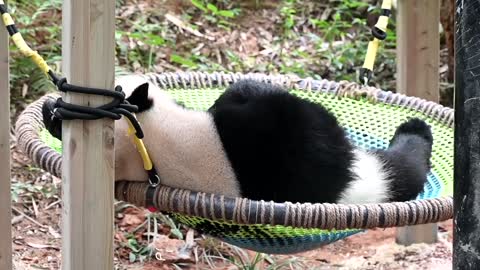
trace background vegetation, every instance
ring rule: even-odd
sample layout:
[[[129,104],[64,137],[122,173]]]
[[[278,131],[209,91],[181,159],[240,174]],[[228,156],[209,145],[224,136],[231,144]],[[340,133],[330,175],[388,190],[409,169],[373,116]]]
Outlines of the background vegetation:
[[[335,80],[356,80],[358,68],[362,65],[367,44],[371,37],[368,23],[374,23],[378,9],[373,1],[340,0],[336,1],[313,1],[297,0],[275,1],[186,0],[176,1],[135,1],[117,0],[117,23],[116,40],[117,72],[159,72],[183,70],[281,73],[294,73],[303,77],[323,78]],[[10,0],[10,10],[27,42],[44,56],[50,65],[59,68],[61,64],[61,0]],[[13,110],[26,100],[27,102],[52,88],[41,72],[28,60],[21,56],[12,45],[12,56]],[[380,49],[376,67],[376,81],[386,89],[394,87],[395,55],[395,21],[391,20],[387,38]]]

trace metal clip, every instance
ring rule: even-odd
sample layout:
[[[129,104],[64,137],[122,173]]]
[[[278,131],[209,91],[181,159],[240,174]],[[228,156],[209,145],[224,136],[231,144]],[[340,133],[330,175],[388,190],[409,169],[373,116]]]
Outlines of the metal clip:
[[[152,179],[152,177],[149,177],[149,183],[151,187],[157,187],[160,183],[160,177],[157,175],[154,176],[155,179]]]

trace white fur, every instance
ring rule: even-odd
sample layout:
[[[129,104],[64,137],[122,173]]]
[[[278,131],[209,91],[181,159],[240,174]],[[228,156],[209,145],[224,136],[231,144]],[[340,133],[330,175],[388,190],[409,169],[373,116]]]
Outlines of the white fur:
[[[150,110],[137,114],[137,118],[142,126],[145,136],[143,140],[154,164],[162,180],[162,184],[167,186],[211,193],[222,194],[229,196],[240,196],[240,189],[231,165],[224,150],[211,115],[206,112],[187,110],[176,104],[170,96],[150,82],[149,87],[149,97],[153,98],[155,104]],[[116,121],[115,131],[116,157],[116,163],[115,180],[135,180],[146,181],[147,177],[141,159],[130,138],[126,133],[127,125],[125,120]],[[148,81],[143,77],[136,75],[127,75],[119,78],[116,83],[123,86],[127,98],[137,86]]]
[[[375,154],[359,149],[355,149],[354,153],[355,157],[354,163],[351,169],[353,174],[355,175],[355,179],[347,188],[342,194],[338,203],[356,203],[360,204],[367,203],[375,203],[384,202],[388,199],[389,189],[388,181],[389,172],[385,170],[381,160]]]

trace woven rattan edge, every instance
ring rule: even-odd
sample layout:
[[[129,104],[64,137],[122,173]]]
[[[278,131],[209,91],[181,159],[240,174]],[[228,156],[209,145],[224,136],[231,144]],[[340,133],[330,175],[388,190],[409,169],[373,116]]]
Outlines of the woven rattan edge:
[[[120,181],[116,183],[116,199],[126,201],[142,207],[155,206],[159,211],[180,213],[189,216],[195,216],[221,222],[230,222],[236,224],[254,224],[290,226],[300,228],[311,228],[331,230],[385,228],[441,222],[453,218],[453,197],[445,197],[402,202],[367,204],[358,205],[354,204],[300,203],[263,201],[258,201],[239,198],[232,198],[219,195],[183,190],[164,186],[156,187],[152,205],[148,205],[144,197],[138,194],[145,194],[149,187],[148,183]]]
[[[59,96],[55,94],[48,94],[28,105],[26,109],[19,115],[15,125],[15,134],[17,141],[17,147],[27,155],[36,164],[42,169],[57,177],[61,178],[61,164],[62,156],[43,142],[40,137],[40,132],[44,127],[42,113],[42,106],[45,101],[49,99],[55,99]]]
[[[366,229],[378,227],[384,228],[438,222],[453,218],[453,198],[449,197],[403,202],[361,205],[321,204],[304,203],[300,204],[257,201],[241,198],[229,198],[219,195],[177,189],[161,186],[154,193],[154,206],[162,211],[202,217],[212,220],[227,221],[239,224],[262,224],[324,229]],[[449,115],[450,111],[437,104],[432,104],[422,100],[385,92],[378,89],[372,89],[366,94],[351,86],[342,86],[342,83],[293,78],[284,76],[270,76],[261,74],[187,73],[166,73],[162,74],[145,74],[162,88],[183,87],[212,87],[229,84],[241,78],[249,78],[283,85],[293,89],[319,90],[345,96],[354,95],[376,97],[376,101],[392,104],[399,104],[425,113],[430,116],[441,111]],[[15,129],[18,145],[40,168],[49,172],[54,176],[61,177],[61,155],[45,144],[40,138],[40,131],[44,128],[41,109],[45,100],[57,98],[58,94],[48,94],[29,105],[18,117]],[[149,184],[137,182],[116,182],[116,198],[141,206],[147,206],[145,196]]]

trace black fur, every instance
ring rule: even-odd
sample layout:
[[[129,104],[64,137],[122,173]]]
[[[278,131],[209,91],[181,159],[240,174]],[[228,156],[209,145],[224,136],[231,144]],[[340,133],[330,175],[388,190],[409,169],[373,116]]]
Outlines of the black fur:
[[[242,80],[232,85],[215,103],[209,110],[212,114],[225,150],[239,181],[243,196],[253,199],[300,202],[334,202],[354,177],[349,171],[353,159],[352,146],[347,139],[345,132],[338,124],[335,117],[320,105],[296,97],[271,84],[261,83],[250,80]]]
[[[414,118],[399,126],[390,142],[389,147],[387,151],[377,151],[377,154],[383,158],[386,163],[386,167],[389,168],[392,174],[390,178],[391,201],[406,201],[414,199],[423,189],[427,179],[426,175],[430,169],[430,160],[432,149],[433,139],[430,127],[424,121]]]
[[[55,101],[56,100],[48,99],[43,103],[42,107],[42,111],[43,121],[46,128],[54,137],[60,140],[62,139],[62,123],[60,119],[54,117]]]
[[[243,196],[253,199],[300,202],[337,202],[341,193],[354,178],[350,170],[353,162],[353,147],[346,137],[344,129],[340,127],[333,115],[320,105],[297,97],[273,85],[249,80],[242,80],[230,86],[209,110],[213,117],[225,150],[238,179]],[[389,149],[375,151],[385,162],[385,169],[391,169],[396,172],[391,175],[391,201],[403,201],[415,198],[422,189],[425,182],[431,150],[432,139],[429,127],[422,120],[414,119],[400,126],[392,140]]]
[[[125,99],[130,103],[130,104],[135,105],[138,107],[138,112],[140,113],[152,108],[153,104],[153,100],[152,99],[148,97],[149,85],[148,83],[144,83],[137,87],[128,98]]]
[[[130,104],[135,105],[138,107],[138,113],[144,112],[144,111],[148,110],[154,106],[154,101],[153,99],[148,97],[149,88],[149,84],[148,83],[144,83],[136,88],[128,98],[125,99],[130,103]],[[178,105],[183,108],[186,108],[185,104],[182,102],[174,100],[174,102]]]

